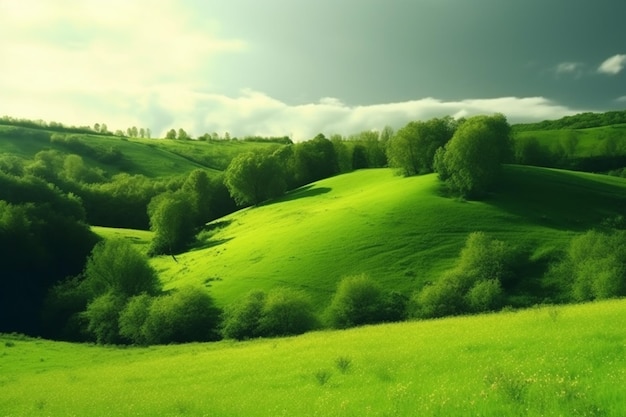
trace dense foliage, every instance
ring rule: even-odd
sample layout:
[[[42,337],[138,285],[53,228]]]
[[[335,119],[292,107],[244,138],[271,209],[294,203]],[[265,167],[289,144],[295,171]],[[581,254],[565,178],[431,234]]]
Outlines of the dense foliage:
[[[514,125],[514,131],[521,131],[553,130],[558,129],[581,129],[605,126],[617,124],[622,124],[626,123],[626,110],[620,111],[612,111],[601,113],[597,113],[587,112],[565,117],[555,120],[546,120],[536,123],[527,123]]]

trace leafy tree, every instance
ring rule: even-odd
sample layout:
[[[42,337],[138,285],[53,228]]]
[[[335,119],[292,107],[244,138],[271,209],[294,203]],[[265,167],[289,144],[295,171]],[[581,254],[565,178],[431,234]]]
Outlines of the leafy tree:
[[[500,114],[492,116],[477,116],[470,118],[463,122],[443,151],[436,155],[435,167],[441,179],[445,181],[452,190],[465,197],[475,196],[485,193],[496,181],[500,172],[502,163],[511,160],[512,146],[510,135],[510,127],[504,116]]]
[[[166,139],[176,139],[176,130],[174,129],[170,129],[166,134]]]
[[[190,137],[184,129],[180,128],[179,127],[178,134],[178,139],[181,140],[186,140],[191,139]]]
[[[188,197],[194,214],[194,222],[198,227],[211,220],[211,208],[213,189],[213,185],[205,170],[197,169],[189,174],[185,180],[181,189]]]
[[[296,144],[294,148],[294,168],[296,183],[302,185],[325,178],[331,177],[339,172],[339,168],[337,158],[334,147],[331,141],[325,138],[323,134],[318,134],[314,139]]]
[[[194,222],[196,215],[193,209],[193,205],[188,194],[181,192],[174,193],[168,192],[153,198],[148,207],[148,211],[150,218],[150,229],[155,233],[149,251],[152,254],[175,254],[184,249],[191,241],[195,235],[195,227]]]
[[[419,121],[410,122],[405,126],[397,131],[395,135],[390,139],[387,151],[387,155],[390,162],[390,166],[398,168],[406,176],[428,173],[433,171],[433,163],[436,150],[446,144],[452,137],[456,128],[456,122],[450,117],[440,119],[435,118],[425,122]]]
[[[345,277],[340,283],[336,292],[327,311],[328,320],[332,327],[339,328],[345,328],[380,322],[383,318],[381,313],[385,308],[384,302],[385,297],[381,287],[365,275]]]
[[[160,289],[160,284],[156,272],[148,263],[147,259],[132,246],[128,241],[120,239],[112,239],[98,243],[94,248],[87,262],[84,272],[85,280],[84,284],[91,294],[95,297],[108,293],[129,297],[143,293],[156,294]]]
[[[225,173],[225,183],[231,195],[239,205],[251,204],[256,205],[268,199],[279,196],[284,193],[286,186],[284,176],[284,172],[275,156],[266,154],[248,152],[237,155],[230,163]]]

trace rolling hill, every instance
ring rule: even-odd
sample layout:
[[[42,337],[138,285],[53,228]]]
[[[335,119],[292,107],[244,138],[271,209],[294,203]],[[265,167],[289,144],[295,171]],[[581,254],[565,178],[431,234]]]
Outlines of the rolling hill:
[[[626,180],[608,176],[541,168],[511,165],[505,167],[499,190],[482,201],[460,201],[443,196],[435,174],[406,178],[395,176],[391,169],[363,170],[326,179],[296,190],[275,201],[236,212],[208,225],[197,248],[176,257],[161,256],[152,260],[166,287],[171,288],[191,283],[205,283],[219,304],[224,305],[253,289],[268,289],[279,286],[298,287],[310,293],[320,309],[326,306],[340,279],[346,276],[365,273],[388,288],[409,293],[436,279],[441,272],[452,267],[469,233],[479,230],[527,251],[531,262],[525,281],[537,283],[552,256],[564,248],[574,233],[600,226],[603,221],[623,214],[626,207]]]

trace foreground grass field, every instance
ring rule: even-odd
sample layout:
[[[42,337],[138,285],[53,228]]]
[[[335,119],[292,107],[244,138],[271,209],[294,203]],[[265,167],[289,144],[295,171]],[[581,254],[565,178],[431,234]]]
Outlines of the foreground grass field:
[[[124,349],[0,336],[0,416],[373,416],[590,416],[621,417],[626,415],[626,328],[622,325],[626,312],[626,299],[574,306],[538,308],[517,312],[358,328],[353,330],[314,333],[292,338]]]
[[[565,247],[573,234],[600,225],[603,220],[618,215],[626,203],[626,180],[598,175],[520,166],[508,166],[503,174],[501,189],[481,201],[464,202],[442,196],[439,182],[435,174],[408,178],[397,176],[389,169],[364,170],[327,179],[297,190],[270,204],[239,211],[213,223],[204,235],[204,244],[197,249],[177,256],[177,262],[167,255],[152,260],[167,288],[193,283],[205,283],[219,304],[224,305],[253,289],[268,289],[284,285],[303,289],[311,295],[320,309],[326,306],[340,279],[345,276],[366,273],[387,288],[409,293],[436,279],[441,272],[452,267],[470,232],[480,231],[528,250],[532,260],[540,262]],[[525,280],[538,279],[531,270]]]

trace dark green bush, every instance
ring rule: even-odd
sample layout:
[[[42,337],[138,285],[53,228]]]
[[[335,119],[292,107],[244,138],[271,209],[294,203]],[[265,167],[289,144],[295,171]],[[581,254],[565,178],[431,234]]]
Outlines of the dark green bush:
[[[87,330],[96,338],[97,343],[104,344],[113,344],[120,343],[122,340],[120,336],[118,324],[120,311],[124,308],[125,299],[121,294],[113,292],[108,292],[92,300],[88,305],[86,310],[83,314],[88,322]]]

